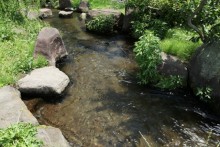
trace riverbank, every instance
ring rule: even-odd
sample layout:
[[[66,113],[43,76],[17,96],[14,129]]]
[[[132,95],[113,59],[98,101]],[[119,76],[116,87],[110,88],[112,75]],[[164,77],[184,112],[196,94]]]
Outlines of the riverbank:
[[[0,35],[1,33],[0,40],[0,61],[1,65],[0,70],[0,87],[4,86],[5,85],[14,84],[18,79],[20,74],[28,72],[33,69],[41,67],[47,65],[47,61],[43,58],[40,58],[36,60],[33,57],[33,53],[37,36],[39,32],[43,27],[47,26],[49,25],[43,22],[39,19],[35,20],[30,20],[26,18],[25,17],[23,21],[17,22],[14,20],[9,19],[5,18],[6,19],[0,19]]]

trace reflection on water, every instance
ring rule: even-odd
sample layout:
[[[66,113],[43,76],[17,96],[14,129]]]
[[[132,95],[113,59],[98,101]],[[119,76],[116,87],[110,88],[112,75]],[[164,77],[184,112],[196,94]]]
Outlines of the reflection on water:
[[[126,146],[124,147],[134,146],[216,146],[220,140],[220,126],[218,118],[207,114],[199,106],[190,96],[184,96],[172,95],[144,88],[138,85],[135,78],[137,67],[132,54],[132,43],[127,42],[125,37],[120,35],[108,37],[98,36],[86,33],[83,25],[80,21],[76,13],[72,19],[59,19],[56,15],[52,18],[47,20],[51,25],[59,29],[62,33],[65,44],[70,54],[65,63],[61,63],[60,67],[70,78],[72,82],[66,92],[65,99],[61,102],[54,104],[48,103],[38,99],[33,99],[26,102],[29,107],[41,123],[59,127],[67,139],[74,146]]]

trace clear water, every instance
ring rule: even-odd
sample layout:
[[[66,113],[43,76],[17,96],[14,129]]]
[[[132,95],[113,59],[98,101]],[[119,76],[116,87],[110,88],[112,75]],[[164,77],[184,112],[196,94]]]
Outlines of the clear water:
[[[47,20],[51,25],[59,29],[62,33],[64,42],[68,50],[69,55],[65,62],[60,64],[60,69],[66,73],[71,79],[71,83],[65,93],[65,97],[61,102],[53,103],[49,103],[39,99],[26,100],[26,104],[39,120],[41,124],[51,125],[60,128],[65,136],[72,146],[95,146],[99,147],[106,146],[122,146],[126,147],[133,146],[153,146],[213,146],[217,146],[220,141],[220,121],[218,117],[208,114],[191,96],[182,94],[180,95],[158,91],[139,86],[135,77],[137,67],[132,52],[132,43],[129,43],[124,36],[118,35],[109,37],[93,35],[86,32],[83,22],[80,19],[78,14],[74,14],[73,19],[60,19],[56,16]]]

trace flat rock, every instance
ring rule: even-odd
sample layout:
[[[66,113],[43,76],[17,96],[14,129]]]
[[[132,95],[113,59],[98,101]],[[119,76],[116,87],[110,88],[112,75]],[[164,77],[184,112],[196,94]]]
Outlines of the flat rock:
[[[48,126],[40,126],[38,129],[38,131],[37,138],[43,141],[44,143],[43,147],[70,147],[69,143],[66,140],[62,134],[62,131],[61,133],[60,129]]]
[[[59,17],[62,18],[71,18],[73,14],[73,11],[60,11],[59,13]]]
[[[31,123],[35,125],[39,124],[38,123],[37,119],[33,116],[27,108],[26,106],[21,99],[20,94],[20,92],[16,89],[12,87],[8,86],[7,86],[0,89],[0,128],[5,128],[11,125],[11,124],[15,124],[19,122],[22,122]]]
[[[70,81],[67,75],[61,71],[57,68],[53,66],[48,66],[50,67],[46,67],[33,70],[30,74],[19,80],[17,83],[18,88],[21,93],[28,94],[51,95],[55,94],[56,95],[60,95],[64,90]]]

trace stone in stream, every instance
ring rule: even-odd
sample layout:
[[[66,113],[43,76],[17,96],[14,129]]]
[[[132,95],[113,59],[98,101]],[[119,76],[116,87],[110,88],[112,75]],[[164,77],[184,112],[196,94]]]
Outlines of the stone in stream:
[[[21,93],[26,94],[34,95],[35,94],[44,96],[51,95],[60,95],[65,89],[70,81],[67,75],[54,66],[49,66],[51,67],[46,67],[33,70],[32,72],[17,82],[17,86],[19,90]]]
[[[68,55],[67,51],[64,45],[63,41],[59,32],[56,28],[45,27],[39,32],[36,43],[34,51],[34,55],[35,59],[38,55],[42,55],[46,57],[46,58],[49,62],[49,64],[55,66],[56,62],[57,61]]]
[[[62,18],[71,18],[73,15],[73,11],[60,11],[59,13],[59,17]]]
[[[21,97],[20,92],[16,89],[12,87],[8,86],[6,86],[0,89],[0,128],[4,128],[8,127],[12,124],[15,124],[19,122],[24,122],[31,123],[37,125],[38,123],[38,122],[34,116],[33,116],[27,108],[26,106],[21,99]]]

